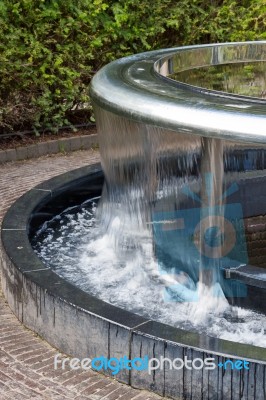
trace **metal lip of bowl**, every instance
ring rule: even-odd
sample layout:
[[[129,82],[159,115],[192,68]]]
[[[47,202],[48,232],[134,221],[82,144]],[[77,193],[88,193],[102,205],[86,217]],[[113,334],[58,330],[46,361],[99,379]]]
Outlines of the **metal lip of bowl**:
[[[266,116],[265,101],[260,101],[251,97],[224,94],[213,91],[199,90],[192,86],[179,84],[166,76],[171,68],[169,68],[169,60],[173,60],[174,66],[179,64],[186,69],[195,55],[195,66],[200,64],[196,59],[202,57],[201,65],[216,64],[221,62],[266,61],[266,41],[253,42],[240,42],[179,47],[143,53],[123,58],[106,65],[92,79],[90,90],[92,101],[104,109],[129,119],[189,134],[193,134],[216,138],[255,143],[266,143]],[[190,58],[186,65],[186,57]]]
[[[217,45],[212,47],[194,48],[178,52],[173,55],[163,57],[154,63],[154,71],[162,78],[168,82],[171,81],[171,83],[177,87],[215,96],[217,96],[239,101],[243,101],[266,105],[266,99],[262,99],[258,97],[238,94],[219,90],[209,89],[203,86],[199,86],[186,83],[174,79],[168,76],[176,73],[199,69],[206,67],[215,66],[227,65],[231,64],[235,65],[241,63],[259,62],[262,61],[266,63],[266,54],[257,51],[250,52],[250,46],[243,46],[243,49],[235,56],[236,46],[223,46]]]
[[[39,334],[58,349],[69,354],[73,352],[78,353],[75,341],[79,343],[78,349],[82,349],[86,340],[79,331],[79,325],[73,338],[70,333],[74,323],[81,324],[80,330],[85,326],[85,319],[96,318],[100,321],[104,321],[118,329],[124,329],[129,335],[134,334],[138,336],[150,338],[156,341],[163,341],[169,345],[186,347],[224,357],[249,360],[256,363],[266,364],[266,349],[261,347],[233,342],[208,336],[200,333],[187,331],[148,319],[105,302],[90,294],[85,292],[58,275],[51,269],[44,265],[34,251],[30,243],[29,236],[33,224],[36,231],[39,225],[34,222],[38,216],[42,218],[44,214],[41,209],[45,208],[58,213],[62,208],[59,200],[63,198],[72,201],[74,191],[80,192],[80,188],[88,187],[92,197],[96,188],[95,179],[103,176],[100,164],[95,164],[88,167],[79,168],[46,181],[27,192],[12,205],[6,214],[2,224],[1,233],[3,289],[9,304],[14,313],[26,326]],[[127,346],[129,337],[125,335],[124,342],[118,346]],[[68,307],[69,316],[66,318],[64,309]],[[58,321],[61,317],[63,321],[63,329]],[[83,313],[79,318],[78,312]],[[54,315],[57,319],[53,323]],[[98,354],[89,354],[90,357]]]

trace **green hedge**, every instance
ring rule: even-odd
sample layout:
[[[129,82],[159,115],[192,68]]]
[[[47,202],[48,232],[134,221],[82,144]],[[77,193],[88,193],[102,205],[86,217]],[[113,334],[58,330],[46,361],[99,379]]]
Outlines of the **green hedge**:
[[[91,109],[88,93],[88,86],[91,78],[98,69],[111,60],[130,54],[162,47],[187,44],[241,40],[252,40],[265,38],[266,5],[265,0],[236,1],[164,0],[145,0],[141,2],[134,0],[115,1],[93,0],[0,0],[0,132],[31,127],[37,132],[47,128],[56,131],[59,127],[70,123],[72,110],[85,106],[89,118]]]

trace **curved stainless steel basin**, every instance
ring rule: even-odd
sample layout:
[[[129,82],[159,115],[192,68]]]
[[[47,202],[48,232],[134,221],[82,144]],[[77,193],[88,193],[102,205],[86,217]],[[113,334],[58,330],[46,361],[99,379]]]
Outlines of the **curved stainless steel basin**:
[[[182,131],[186,134],[203,135],[209,137],[232,139],[256,143],[265,143],[266,128],[265,121],[265,101],[256,100],[247,97],[230,95],[223,93],[217,93],[205,90],[196,90],[188,85],[178,84],[165,76],[178,70],[225,63],[261,60],[266,61],[266,41],[261,42],[231,43],[182,47],[139,54],[118,60],[111,63],[100,70],[93,79],[90,92],[94,103],[111,112],[135,121],[143,122],[161,127]]]

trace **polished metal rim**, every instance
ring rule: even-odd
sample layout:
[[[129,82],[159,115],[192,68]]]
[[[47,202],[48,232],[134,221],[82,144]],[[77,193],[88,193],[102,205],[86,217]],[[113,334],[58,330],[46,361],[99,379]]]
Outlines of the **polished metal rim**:
[[[266,105],[266,99],[253,96],[249,96],[210,89],[203,87],[185,83],[171,78],[171,75],[182,72],[206,67],[233,64],[257,62],[261,61],[266,62],[266,46],[259,41],[256,45],[253,41],[252,44],[248,43],[242,44],[215,45],[204,47],[202,46],[178,52],[172,55],[164,57],[155,62],[154,67],[155,72],[168,81],[170,80],[175,86],[206,94],[234,99],[238,101],[253,102]]]
[[[266,40],[257,42],[243,42],[179,47],[143,53],[120,59],[109,64],[100,70],[93,78],[90,89],[92,101],[108,111],[129,119],[185,133],[230,140],[257,143],[266,143],[266,113],[265,102],[249,97],[217,93],[204,90],[197,90],[189,85],[178,85],[171,79],[167,78],[168,72],[177,68],[189,68],[201,65],[215,65],[227,62],[259,61],[266,60]]]

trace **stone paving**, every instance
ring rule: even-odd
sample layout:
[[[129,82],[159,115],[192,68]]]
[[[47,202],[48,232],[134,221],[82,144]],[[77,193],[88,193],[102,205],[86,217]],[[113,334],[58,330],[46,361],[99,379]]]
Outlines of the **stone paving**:
[[[54,370],[54,356],[59,352],[22,325],[12,313],[0,289],[0,400],[11,400],[36,399],[59,400],[69,399],[82,400],[153,400],[162,398],[146,391],[140,391],[119,383],[114,380],[92,371],[88,371]],[[97,151],[91,150],[87,151],[79,151],[66,155],[47,156],[32,160],[11,162],[0,166],[0,223],[8,207],[20,196],[25,192],[41,182],[62,173],[99,161],[99,155]]]

